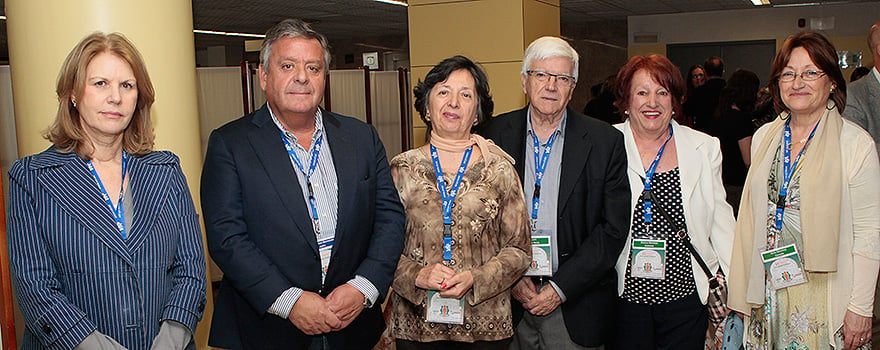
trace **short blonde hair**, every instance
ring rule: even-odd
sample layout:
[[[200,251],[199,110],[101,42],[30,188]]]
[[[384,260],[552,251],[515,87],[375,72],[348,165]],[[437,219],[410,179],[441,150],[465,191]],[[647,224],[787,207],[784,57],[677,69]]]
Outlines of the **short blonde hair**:
[[[123,149],[132,155],[139,156],[151,152],[155,139],[150,116],[150,109],[154,101],[155,93],[143,59],[138,51],[126,37],[119,33],[105,34],[101,32],[95,32],[82,39],[67,56],[58,75],[56,92],[59,104],[55,121],[44,133],[44,137],[54,144],[59,151],[66,153],[73,152],[85,159],[90,159],[94,151],[94,147],[82,128],[79,112],[73,105],[71,98],[80,99],[84,90],[88,65],[98,54],[107,52],[117,56],[129,64],[135,76],[138,95],[136,106],[131,120],[123,134]]]

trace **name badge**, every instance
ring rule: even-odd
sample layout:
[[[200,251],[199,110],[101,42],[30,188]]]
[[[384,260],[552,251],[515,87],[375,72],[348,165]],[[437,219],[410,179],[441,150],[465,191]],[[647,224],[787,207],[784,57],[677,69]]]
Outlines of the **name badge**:
[[[666,240],[640,239],[633,239],[631,251],[631,277],[661,280],[665,278],[665,265]]]
[[[531,236],[532,254],[532,261],[524,275],[527,276],[552,276],[551,245],[550,236],[548,235]]]
[[[451,324],[463,324],[464,312],[464,297],[460,298],[450,298],[442,297],[438,291],[434,290],[427,291],[426,320],[427,322]]]
[[[319,254],[321,261],[321,268],[322,284],[326,276],[330,261],[333,246],[335,238],[325,238],[327,239],[319,240],[318,243]]]
[[[766,273],[770,278],[774,290],[781,289],[796,285],[802,284],[807,282],[806,275],[804,272],[799,254],[795,245],[791,244],[786,246],[766,251],[761,253]]]

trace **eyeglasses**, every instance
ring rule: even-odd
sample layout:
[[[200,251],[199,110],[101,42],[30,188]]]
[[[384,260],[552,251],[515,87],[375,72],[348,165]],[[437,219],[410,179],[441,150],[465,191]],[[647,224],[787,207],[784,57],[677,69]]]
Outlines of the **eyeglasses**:
[[[700,78],[705,77],[705,74],[701,73],[696,73],[691,75],[692,78]]]
[[[538,70],[527,70],[526,73],[530,76],[536,78],[540,82],[547,82],[553,76],[558,84],[569,87],[575,84],[576,80],[573,76],[566,74],[555,74],[544,71]]]
[[[822,71],[808,70],[801,73],[796,73],[793,71],[786,71],[780,74],[778,79],[782,82],[791,82],[795,80],[799,76],[804,81],[814,81],[820,78],[826,74]]]

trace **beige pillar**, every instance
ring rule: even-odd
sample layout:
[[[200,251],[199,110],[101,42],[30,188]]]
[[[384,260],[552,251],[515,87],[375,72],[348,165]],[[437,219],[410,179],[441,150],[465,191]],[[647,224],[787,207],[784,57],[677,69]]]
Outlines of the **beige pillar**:
[[[94,31],[121,32],[132,41],[144,57],[156,91],[156,101],[151,111],[156,135],[156,150],[171,150],[178,155],[199,213],[199,192],[202,157],[200,142],[192,12],[191,2],[175,0],[124,1],[112,0],[6,0],[7,30],[19,157],[43,151],[50,144],[40,136],[54,119],[58,104],[54,91],[57,77],[61,64],[70,50],[84,37]],[[207,290],[209,303],[195,336],[200,348],[207,348],[206,341],[213,307],[210,282]]]
[[[489,78],[490,88],[495,104],[495,115],[523,107],[526,102],[520,77],[523,52],[530,42],[539,37],[547,35],[559,36],[560,30],[559,0],[410,0],[408,9],[410,60],[412,69],[411,82],[413,86],[427,74],[433,66],[443,59],[458,54],[464,55],[481,64]],[[418,114],[413,112],[414,145],[423,145],[426,129]]]

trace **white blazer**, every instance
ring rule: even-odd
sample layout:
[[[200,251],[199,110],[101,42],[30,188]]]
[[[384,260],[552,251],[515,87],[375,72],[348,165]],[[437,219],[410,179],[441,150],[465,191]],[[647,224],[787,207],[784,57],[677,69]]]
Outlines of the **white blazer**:
[[[732,208],[726,201],[726,193],[722,184],[721,173],[722,156],[719,139],[678,124],[673,119],[672,124],[680,172],[683,207],[688,234],[692,243],[713,273],[720,266],[726,275],[728,273],[734,233],[735,221]],[[614,126],[623,132],[628,161],[627,173],[631,189],[631,208],[635,208],[644,186],[642,179],[645,173],[634,139],[629,120]],[[618,295],[623,293],[627,263],[630,255],[632,236],[632,228],[616,265],[618,276]],[[696,259],[692,257],[693,272],[697,290],[703,304],[707,301],[709,286],[707,276],[700,267]]]

